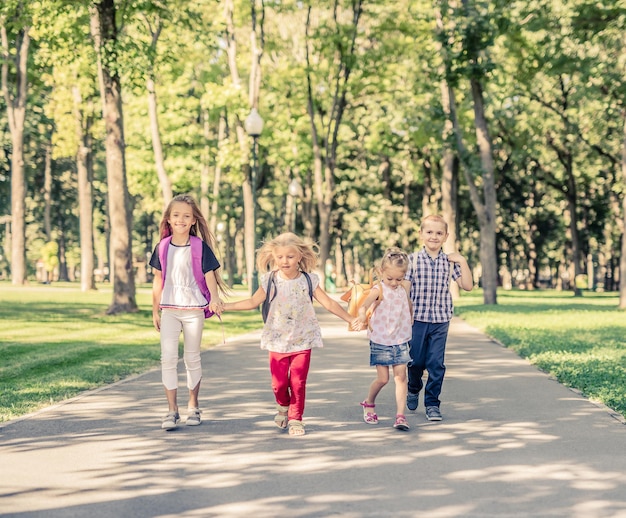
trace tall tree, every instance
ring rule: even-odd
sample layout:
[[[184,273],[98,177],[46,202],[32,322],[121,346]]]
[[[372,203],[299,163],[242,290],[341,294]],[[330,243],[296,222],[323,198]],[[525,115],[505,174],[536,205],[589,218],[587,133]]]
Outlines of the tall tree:
[[[105,142],[108,194],[108,211],[110,226],[110,267],[113,283],[113,300],[107,311],[108,315],[124,312],[133,312],[137,310],[132,254],[132,230],[131,220],[132,216],[126,176],[125,149],[121,81],[117,66],[117,44],[118,32],[116,18],[116,9],[114,0],[103,0],[90,6],[92,35],[98,58],[97,62],[100,81],[106,134]]]
[[[485,304],[497,304],[498,266],[496,250],[496,207],[495,170],[493,156],[493,146],[485,111],[484,84],[491,64],[486,51],[493,43],[494,34],[486,13],[481,13],[467,0],[463,0],[460,6],[451,1],[445,8],[453,6],[449,23],[450,29],[445,30],[445,14],[436,9],[436,15],[439,19],[439,37],[449,85],[452,89],[462,78],[469,81],[474,117],[474,126],[480,159],[478,163],[474,161],[463,140],[463,134],[454,100],[454,92],[449,89],[449,107],[456,136],[458,152],[463,166],[463,171],[469,190],[470,198],[480,224],[480,249],[481,279],[483,290],[483,300]],[[458,41],[451,43],[451,38],[456,37]],[[456,44],[456,56],[452,46]]]
[[[257,178],[254,174],[254,168],[250,166],[249,138],[245,131],[242,118],[237,117],[235,124],[235,132],[242,156],[245,157],[244,174],[242,185],[242,193],[244,209],[244,243],[247,279],[250,290],[254,290],[257,281],[254,277],[257,227],[256,208],[255,204],[257,184]],[[251,109],[258,109],[261,80],[261,63],[264,47],[264,4],[258,13],[256,7],[256,2],[252,0],[250,4],[251,12],[251,29],[249,35],[251,43],[250,51],[251,55],[249,76],[248,101]],[[224,10],[226,26],[225,31],[229,72],[232,83],[238,89],[242,88],[242,82],[237,61],[237,46],[236,29],[234,19],[235,5],[233,0],[226,0],[224,4]]]
[[[77,145],[76,160],[78,183],[78,191],[80,223],[81,275],[81,290],[86,291],[96,289],[94,274],[95,267],[93,221],[93,140],[92,135],[93,113],[93,104],[90,100],[85,108],[79,86],[74,84],[73,90]]]
[[[26,280],[26,234],[25,230],[26,194],[25,162],[24,155],[24,134],[28,85],[27,67],[30,42],[30,29],[29,22],[24,22],[24,4],[21,0],[15,7],[15,11],[10,13],[6,10],[10,5],[5,5],[0,12],[0,35],[2,58],[2,63],[0,72],[1,86],[6,105],[12,144],[11,157],[11,226],[12,230],[11,243],[11,271],[12,285],[22,285]],[[10,49],[9,27],[13,34],[14,48]]]
[[[167,206],[173,197],[172,184],[165,167],[165,162],[158,115],[158,105],[156,87],[156,66],[155,64],[159,37],[163,28],[163,21],[158,13],[151,17],[146,13],[144,20],[150,36],[150,44],[148,54],[148,69],[146,82],[148,97],[148,103],[153,150],[156,170],[163,196],[163,200],[164,206]]]
[[[319,224],[320,264],[325,264],[330,254],[331,244],[331,216],[335,191],[335,178],[337,163],[337,152],[340,142],[339,131],[348,105],[349,83],[356,62],[357,40],[360,19],[363,12],[363,0],[355,0],[344,13],[339,2],[335,3],[329,20],[321,23],[322,27],[331,27],[333,31],[331,51],[334,54],[326,59],[330,65],[328,84],[331,101],[330,106],[324,106],[320,99],[316,98],[312,72],[314,60],[326,61],[320,56],[313,56],[314,43],[312,34],[315,14],[321,6],[309,4],[306,22],[307,96],[307,110],[310,119],[312,144],[314,161],[313,166],[314,188]],[[326,15],[320,14],[321,19]]]

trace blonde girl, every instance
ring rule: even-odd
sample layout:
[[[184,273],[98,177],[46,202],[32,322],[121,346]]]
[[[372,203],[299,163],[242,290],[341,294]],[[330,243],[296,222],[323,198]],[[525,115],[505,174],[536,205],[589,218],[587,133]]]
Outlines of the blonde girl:
[[[180,420],[180,416],[177,401],[178,375],[177,371],[179,338],[182,331],[184,337],[184,357],[189,395],[186,424],[192,426],[201,424],[201,412],[199,408],[198,397],[202,372],[200,348],[205,317],[221,313],[224,305],[219,296],[227,289],[219,274],[220,265],[214,253],[215,240],[209,229],[206,221],[193,198],[188,195],[177,195],[167,206],[160,224],[160,241],[153,252],[150,262],[154,272],[153,289],[153,324],[160,333],[162,379],[169,408],[160,427],[165,430],[175,430]]]
[[[289,435],[300,436],[306,434],[302,418],[305,405],[305,395],[312,348],[322,347],[321,329],[315,314],[311,295],[327,310],[353,325],[357,319],[351,316],[321,288],[318,274],[311,273],[317,264],[318,257],[313,246],[292,233],[284,233],[264,243],[257,253],[257,265],[259,272],[267,272],[262,275],[260,288],[248,299],[224,305],[224,311],[255,309],[265,301],[268,289],[272,300],[261,337],[261,348],[269,351],[269,363],[273,390],[277,407],[277,412],[274,419],[276,425],[282,429],[289,428]]]
[[[370,307],[374,308],[369,322],[368,335],[370,342],[370,365],[376,367],[377,376],[370,386],[367,398],[360,404],[363,408],[363,419],[367,424],[378,425],[378,417],[375,411],[375,400],[380,391],[389,382],[389,367],[392,368],[395,383],[396,415],[394,428],[405,431],[410,429],[403,411],[407,395],[407,365],[410,359],[408,342],[411,338],[412,326],[412,307],[410,299],[410,283],[405,278],[409,263],[407,254],[397,247],[393,247],[386,250],[381,262],[378,273],[380,282],[375,284],[370,293],[359,310],[358,317],[359,321],[364,324],[366,320],[366,313]]]

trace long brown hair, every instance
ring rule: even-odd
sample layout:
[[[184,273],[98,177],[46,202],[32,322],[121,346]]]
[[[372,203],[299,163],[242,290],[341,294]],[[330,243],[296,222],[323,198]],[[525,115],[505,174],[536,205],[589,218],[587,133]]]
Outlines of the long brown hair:
[[[195,222],[190,229],[190,235],[198,237],[204,241],[211,249],[218,258],[219,252],[217,248],[215,236],[210,232],[209,227],[205,218],[193,197],[187,194],[181,194],[174,197],[165,209],[159,228],[160,238],[161,240],[173,234],[169,221],[174,203],[185,203],[191,208]],[[229,288],[223,280],[221,276],[222,267],[215,270],[215,275],[219,291],[224,294],[229,292]]]

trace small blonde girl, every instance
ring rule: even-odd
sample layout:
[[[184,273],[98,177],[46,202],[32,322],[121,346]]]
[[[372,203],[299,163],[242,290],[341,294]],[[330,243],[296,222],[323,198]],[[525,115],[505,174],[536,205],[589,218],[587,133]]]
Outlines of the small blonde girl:
[[[358,318],[361,323],[365,323],[367,311],[370,307],[374,308],[369,321],[368,337],[370,341],[370,365],[376,367],[377,376],[370,386],[367,398],[360,404],[363,408],[363,419],[367,424],[378,425],[378,417],[375,411],[375,399],[379,393],[389,380],[389,367],[392,367],[395,385],[396,413],[394,428],[405,431],[410,429],[403,411],[407,395],[407,365],[410,359],[408,342],[411,338],[412,326],[412,307],[410,299],[410,283],[404,279],[409,266],[407,254],[397,247],[386,249],[378,271],[380,282],[375,284],[370,293],[359,310]]]
[[[269,363],[273,390],[277,407],[274,423],[281,429],[289,428],[289,435],[300,436],[306,434],[302,418],[304,412],[306,387],[312,348],[322,347],[321,329],[314,310],[311,294],[326,309],[352,325],[358,320],[351,316],[321,288],[318,275],[312,272],[319,260],[314,247],[293,233],[284,233],[264,243],[257,253],[257,265],[259,272],[266,272],[261,277],[261,285],[251,298],[224,305],[224,310],[248,310],[256,308],[263,303],[269,289],[271,302],[261,337],[261,349],[269,351]]]
[[[162,379],[169,408],[161,424],[161,429],[170,430],[177,428],[180,418],[177,399],[178,375],[177,371],[179,338],[182,331],[184,338],[184,357],[189,395],[186,425],[201,425],[201,412],[199,408],[198,397],[202,372],[200,348],[205,317],[222,311],[221,293],[227,292],[227,288],[219,273],[220,264],[214,253],[215,240],[209,229],[206,221],[194,199],[188,195],[177,195],[171,201],[164,212],[160,226],[160,241],[149,260],[154,272],[153,291],[153,324],[160,333]]]

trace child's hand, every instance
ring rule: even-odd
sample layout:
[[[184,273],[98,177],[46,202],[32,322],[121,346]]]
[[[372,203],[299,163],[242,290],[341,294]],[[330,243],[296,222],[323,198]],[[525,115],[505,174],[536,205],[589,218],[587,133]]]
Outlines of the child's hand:
[[[463,256],[459,253],[458,252],[448,253],[447,256],[448,260],[453,263],[460,263],[464,261],[464,260]]]
[[[161,322],[161,318],[159,313],[157,312],[155,313],[153,313],[153,324],[156,330],[160,332]]]
[[[224,304],[222,300],[218,298],[217,300],[211,300],[210,304],[209,305],[209,309],[214,313],[220,316],[221,314],[224,310]]]
[[[364,329],[366,325],[365,321],[358,317],[355,317],[350,323],[350,329],[354,331],[360,331]]]

